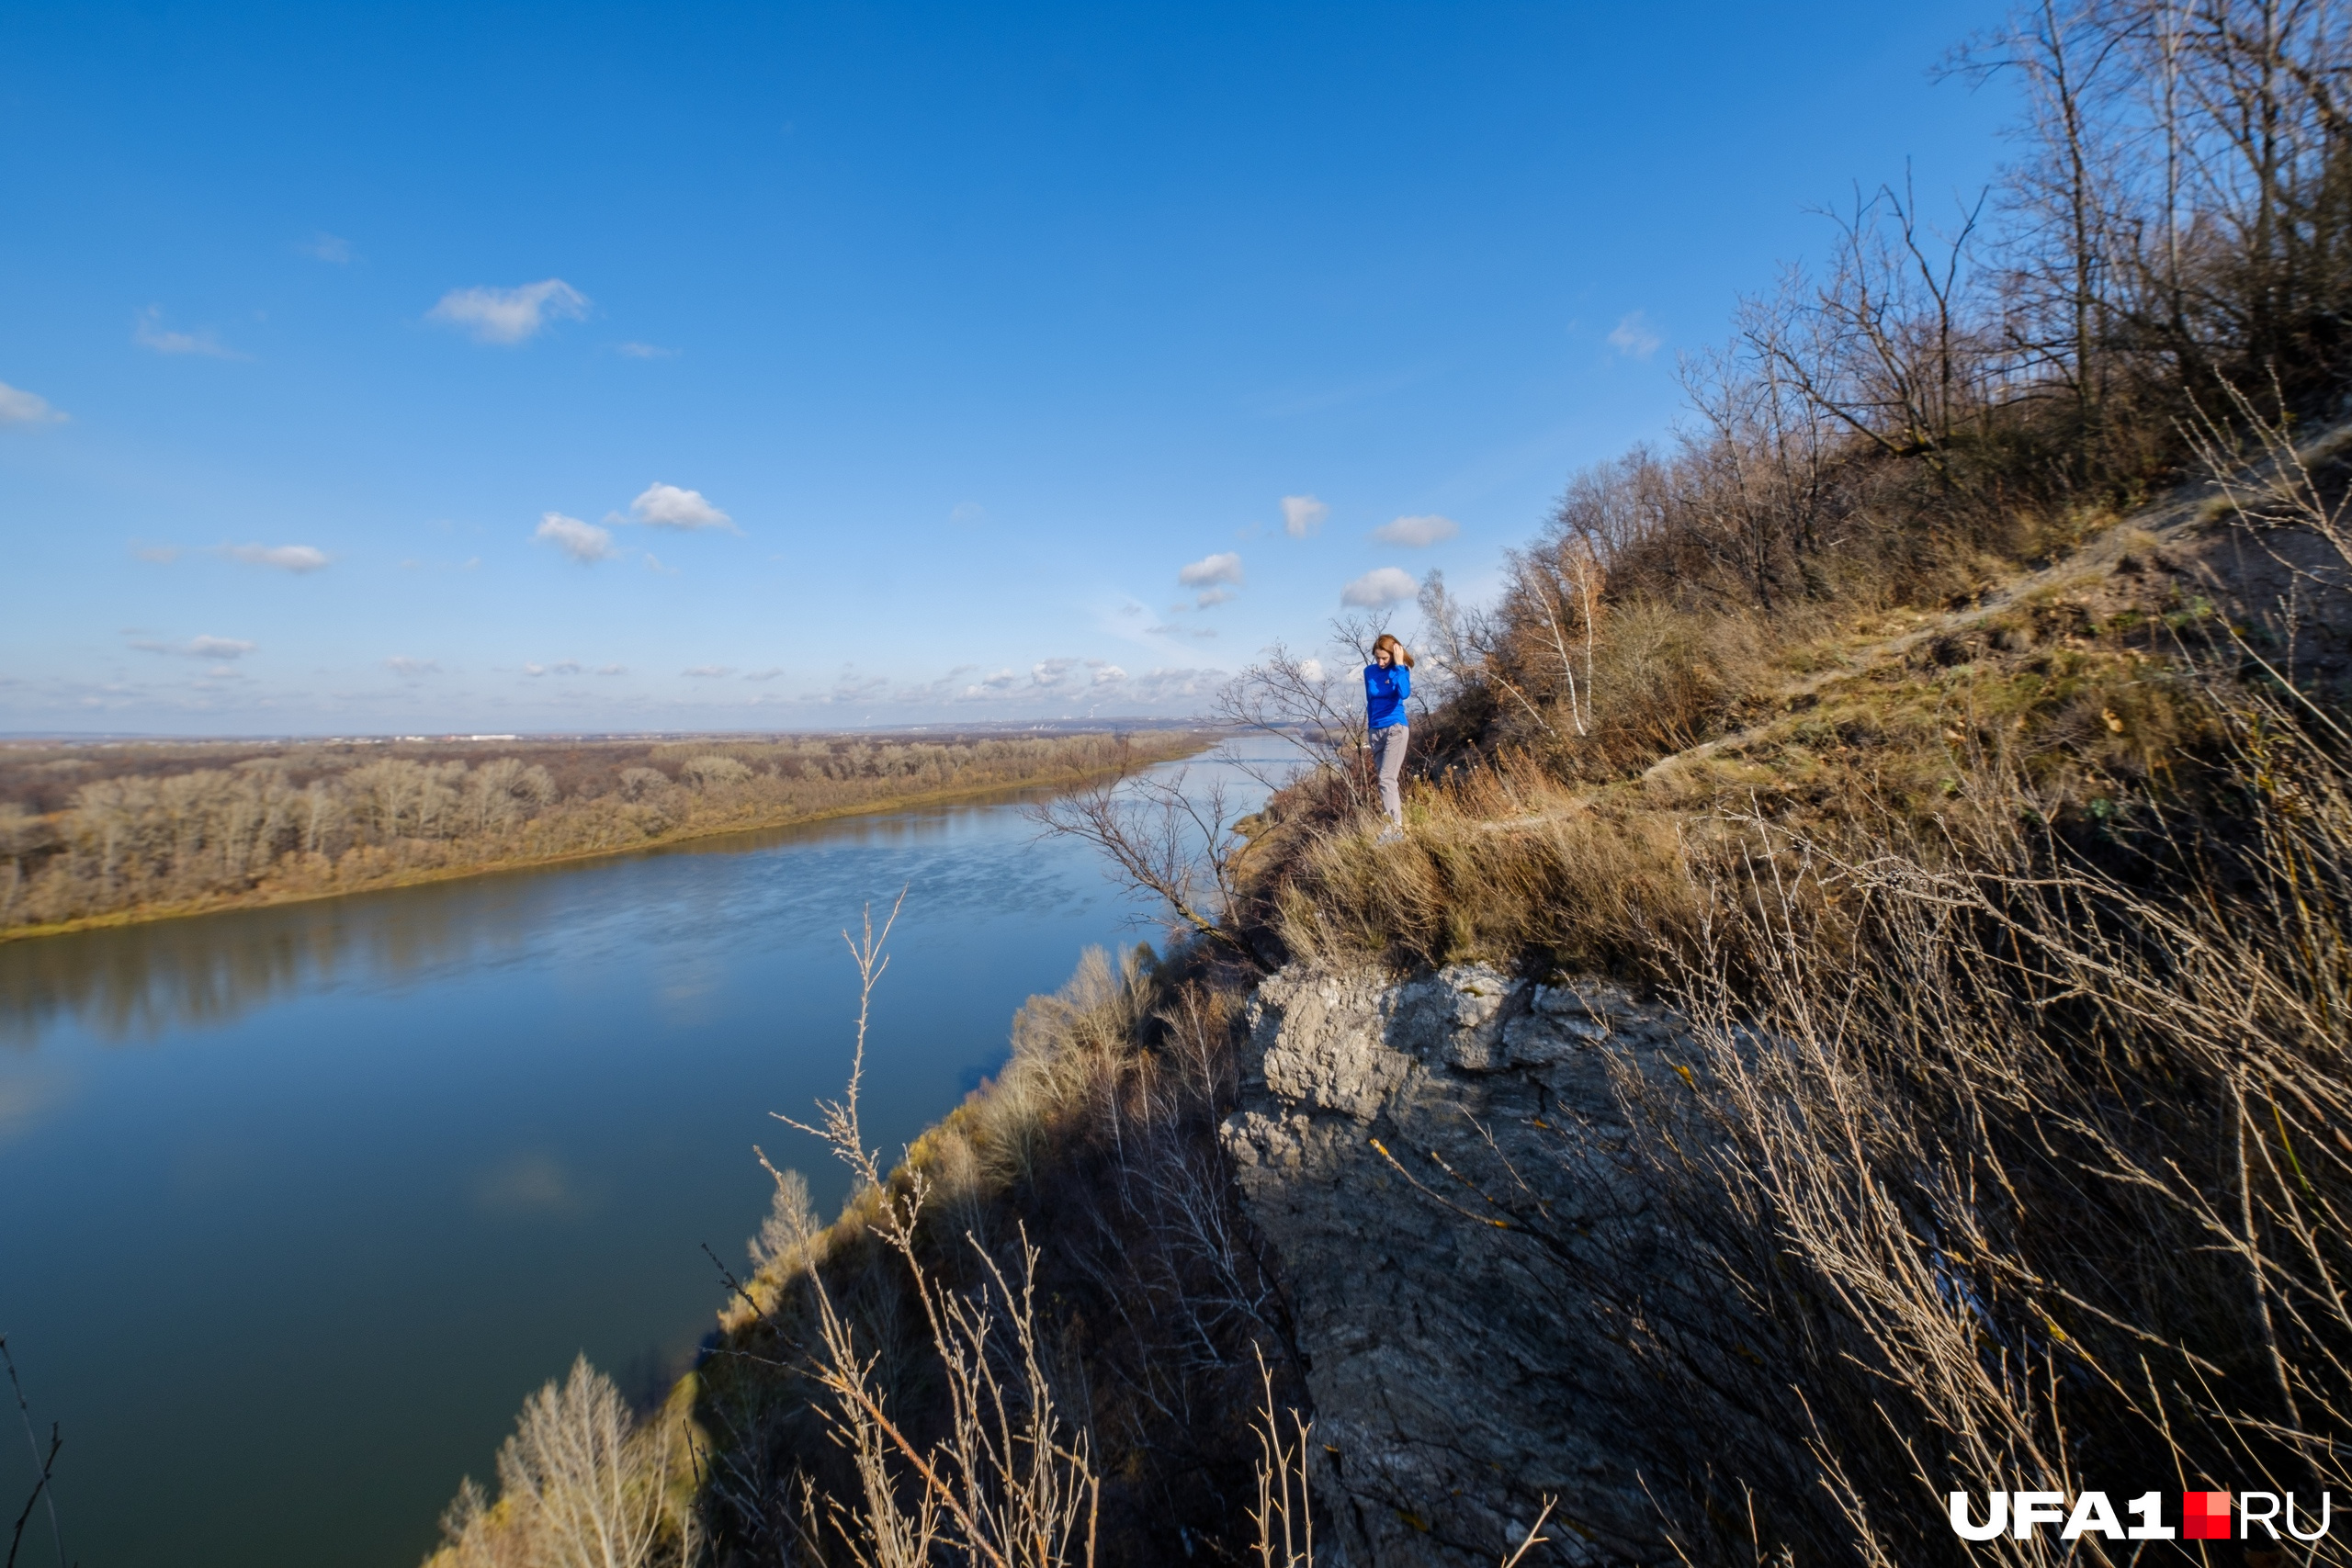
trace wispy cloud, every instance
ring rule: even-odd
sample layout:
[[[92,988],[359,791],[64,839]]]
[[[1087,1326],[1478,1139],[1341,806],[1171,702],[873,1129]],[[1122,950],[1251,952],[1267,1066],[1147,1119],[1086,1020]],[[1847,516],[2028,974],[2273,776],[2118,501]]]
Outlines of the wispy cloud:
[[[627,674],[626,667],[619,664],[609,664],[596,669],[594,673],[599,676],[618,676]]]
[[[565,660],[547,665],[526,662],[522,669],[526,675],[536,678],[548,675],[564,676],[577,675],[582,672],[582,665],[575,660]]]
[[[442,672],[437,660],[402,656],[390,656],[384,660],[386,666],[396,673],[405,677],[413,677]]]
[[[1378,608],[1414,598],[1419,589],[1416,580],[1399,568],[1383,567],[1368,572],[1348,583],[1340,595],[1342,605],[1368,608]]]
[[[1646,359],[1661,346],[1662,339],[1649,327],[1643,310],[1636,310],[1623,317],[1607,335],[1607,342],[1621,354],[1635,359]]]
[[[976,525],[987,521],[988,513],[985,508],[976,502],[967,501],[956,505],[949,513],[949,521],[955,525]]]
[[[1224,603],[1235,597],[1237,592],[1229,587],[1221,585],[1204,590],[1196,596],[1193,608],[1204,610]]]
[[[513,288],[477,287],[450,290],[428,311],[425,319],[463,328],[478,342],[509,345],[522,343],[541,332],[553,319],[585,319],[590,300],[561,279],[551,278]]]
[[[639,359],[665,359],[678,357],[680,350],[633,341],[621,343],[616,346],[616,351],[624,356]]]
[[[322,550],[307,545],[288,545],[267,547],[257,544],[217,547],[217,553],[243,563],[266,567],[299,574],[303,574],[322,570],[330,563],[330,558]]]
[[[209,327],[190,333],[168,329],[162,324],[162,308],[151,306],[137,318],[132,340],[140,345],[164,355],[197,355],[228,359],[241,359],[249,357],[222,344]]]
[[[1294,538],[1305,538],[1314,535],[1329,515],[1329,506],[1311,494],[1282,497],[1280,504],[1283,514],[1285,534]]]
[[[1372,537],[1385,543],[1409,547],[1425,547],[1458,536],[1459,525],[1452,519],[1439,514],[1403,515],[1372,531]]]
[[[731,517],[710,503],[699,491],[658,482],[651,484],[630,502],[630,513],[637,522],[650,526],[689,530],[712,528],[736,531]]]
[[[296,247],[300,253],[321,261],[339,265],[348,264],[352,258],[352,246],[348,240],[322,231]]]
[[[552,511],[544,514],[533,536],[534,539],[553,544],[573,560],[584,565],[617,556],[609,530]]]
[[[142,546],[134,544],[132,553],[139,559],[155,564],[170,564],[175,561],[183,552],[179,547],[169,545]]]
[[[251,641],[208,635],[198,635],[184,642],[175,643],[149,640],[134,641],[130,646],[140,651],[221,661],[232,660],[255,650],[258,645]]]
[[[763,669],[748,671],[741,677],[748,682],[765,682],[780,676],[784,671],[781,667],[770,667]]]
[[[1227,674],[1222,670],[1189,668],[1159,668],[1121,683],[1120,699],[1145,705],[1201,698],[1226,682]]]
[[[1240,585],[1244,580],[1241,558],[1237,552],[1224,552],[1211,555],[1181,569],[1178,574],[1179,584],[1185,587],[1201,588],[1220,583]]]
[[[64,423],[68,416],[51,406],[44,398],[0,382],[0,425]]]
[[[718,665],[704,665],[685,669],[681,671],[684,676],[700,678],[722,678],[734,672],[731,667]]]

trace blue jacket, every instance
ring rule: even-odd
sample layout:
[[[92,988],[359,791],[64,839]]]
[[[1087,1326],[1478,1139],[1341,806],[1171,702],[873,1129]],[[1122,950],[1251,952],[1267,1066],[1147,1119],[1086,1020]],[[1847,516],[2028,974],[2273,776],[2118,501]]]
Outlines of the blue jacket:
[[[1410,692],[1410,671],[1400,664],[1385,669],[1375,662],[1364,667],[1368,727],[1372,730],[1405,726],[1408,723],[1405,705]]]

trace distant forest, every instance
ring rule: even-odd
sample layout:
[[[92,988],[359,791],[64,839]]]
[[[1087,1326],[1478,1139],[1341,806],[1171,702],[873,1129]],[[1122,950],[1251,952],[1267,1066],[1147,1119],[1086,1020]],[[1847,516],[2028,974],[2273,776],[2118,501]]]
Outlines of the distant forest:
[[[229,743],[0,746],[0,933],[103,918],[340,892],[786,823],[935,795],[1070,783],[1201,749],[1202,736],[1159,730],[1136,739],[1105,734],[1010,738],[788,737],[770,740]]]

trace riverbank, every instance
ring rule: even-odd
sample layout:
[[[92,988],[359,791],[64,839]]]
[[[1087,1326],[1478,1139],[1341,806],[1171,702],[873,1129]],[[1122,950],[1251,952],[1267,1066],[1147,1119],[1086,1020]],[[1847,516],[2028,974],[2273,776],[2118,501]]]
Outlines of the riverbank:
[[[1121,771],[1196,756],[1216,743],[1212,734],[1181,732],[1133,738],[1073,736],[1042,743],[1056,750],[1085,750],[1081,765],[1026,771],[978,765],[967,782],[922,788],[893,787],[923,782],[921,774],[877,774],[830,782],[831,790],[865,788],[861,797],[811,806],[801,792],[778,799],[765,788],[776,775],[756,776],[741,761],[743,777],[709,778],[713,760],[736,761],[727,750],[700,751],[680,771],[683,778],[702,763],[701,786],[688,788],[648,768],[662,782],[634,781],[621,820],[602,826],[627,833],[587,843],[550,844],[544,829],[562,808],[522,824],[501,846],[522,845],[517,852],[461,859],[466,840],[395,840],[384,844],[355,844],[335,857],[288,849],[244,886],[216,887],[184,897],[153,899],[62,919],[0,927],[0,943],[183,919],[208,914],[317,901],[344,896],[610,859],[709,840],[939,805],[978,803],[1022,794],[1080,787]],[[21,861],[10,860],[6,868],[21,883]],[[545,848],[527,848],[535,837]]]

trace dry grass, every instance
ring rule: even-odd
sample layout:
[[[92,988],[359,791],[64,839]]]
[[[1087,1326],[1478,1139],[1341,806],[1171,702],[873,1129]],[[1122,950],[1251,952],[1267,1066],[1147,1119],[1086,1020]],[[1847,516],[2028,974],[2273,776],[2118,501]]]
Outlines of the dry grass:
[[[1681,963],[1674,987],[1705,1052],[1707,1134],[1662,1135],[1653,1148],[1680,1229],[1745,1312],[1726,1323],[1760,1370],[1745,1396],[1804,1438],[1817,1484],[1770,1487],[1759,1534],[1851,1563],[2124,1562],[2124,1545],[2043,1538],[1969,1548],[1942,1523],[1946,1492],[2025,1485],[2128,1495],[2184,1486],[2297,1492],[2308,1515],[2318,1491],[2352,1483],[2338,1439],[2352,1408],[2352,1322],[2343,1294],[2352,1259],[2352,1066],[2344,1021],[2352,988],[2352,769],[2278,708],[2216,696],[2214,720],[2231,735],[2241,815],[2233,823],[2144,833],[2129,876],[1992,810],[1973,837],[1929,844],[1859,826],[1833,843],[1757,827],[1768,847],[1715,890],[1704,946]],[[1742,1482],[1777,1480],[1786,1459],[1718,1438],[1690,1457],[1679,1532],[1694,1560],[1746,1561],[1757,1540],[1723,1527]],[[1688,1348],[1661,1359],[1719,1385],[1721,1364]],[[2015,775],[1986,774],[1971,788],[2026,803]],[[1691,1108],[1646,1104],[1661,1134],[1690,1123]]]
[[[1596,805],[1523,761],[1415,790],[1408,807],[1409,831],[1403,844],[1381,845],[1373,822],[1351,818],[1302,830],[1265,895],[1283,943],[1294,955],[1339,962],[1375,962],[1403,970],[1480,958],[1510,962],[1540,953],[1557,964],[1605,969],[1646,964],[1660,942],[1687,933],[1699,908],[1685,864],[1682,819],[1669,812]]]

